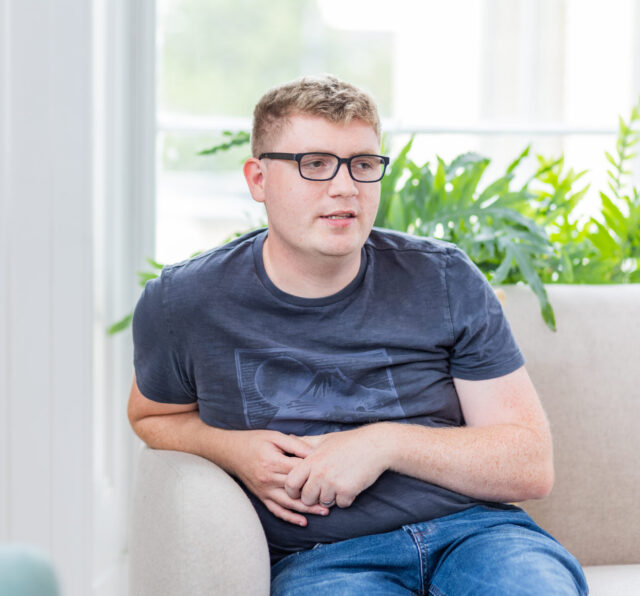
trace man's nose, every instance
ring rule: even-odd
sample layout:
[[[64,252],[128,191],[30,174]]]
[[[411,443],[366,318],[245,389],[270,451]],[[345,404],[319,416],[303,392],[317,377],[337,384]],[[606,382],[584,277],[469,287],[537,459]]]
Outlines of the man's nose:
[[[339,195],[344,194],[357,194],[358,190],[354,180],[351,176],[348,169],[347,163],[341,163],[335,176],[330,182],[330,193]]]

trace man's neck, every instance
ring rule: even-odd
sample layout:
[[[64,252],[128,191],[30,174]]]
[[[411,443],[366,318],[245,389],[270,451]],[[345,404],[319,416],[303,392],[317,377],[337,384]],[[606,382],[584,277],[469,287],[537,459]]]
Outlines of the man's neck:
[[[303,298],[321,298],[335,294],[347,286],[357,275],[360,268],[361,258],[361,253],[344,257],[336,257],[320,255],[316,258],[298,254],[292,255],[283,247],[273,245],[267,236],[264,243],[262,254],[265,269],[269,278],[280,290],[289,294]]]

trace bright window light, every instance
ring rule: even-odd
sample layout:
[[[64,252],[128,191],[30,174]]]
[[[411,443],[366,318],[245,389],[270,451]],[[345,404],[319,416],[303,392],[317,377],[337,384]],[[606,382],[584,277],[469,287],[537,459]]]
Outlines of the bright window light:
[[[331,72],[370,91],[378,101],[392,156],[416,132],[412,155],[418,161],[434,160],[437,154],[447,161],[466,151],[476,151],[493,159],[486,179],[496,177],[531,142],[532,152],[550,157],[564,154],[566,164],[577,170],[586,169],[594,192],[585,205],[598,200],[595,189],[606,187],[605,150],[613,151],[619,113],[626,117],[640,92],[640,0],[394,0],[290,0],[215,2],[208,0],[158,0],[158,90],[157,259],[166,262],[184,259],[264,220],[263,208],[251,200],[240,167],[250,151],[247,145],[213,156],[201,157],[197,153],[222,141],[224,130],[249,130],[253,105],[267,88],[302,75]],[[533,156],[522,168],[536,168]]]

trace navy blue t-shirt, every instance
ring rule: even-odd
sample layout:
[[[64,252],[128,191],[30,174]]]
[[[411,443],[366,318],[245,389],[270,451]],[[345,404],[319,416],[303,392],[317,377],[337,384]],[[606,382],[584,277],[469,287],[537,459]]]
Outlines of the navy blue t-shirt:
[[[452,378],[475,380],[494,378],[512,372],[525,364],[494,292],[482,274],[461,250],[445,242],[374,229],[362,249],[361,267],[355,279],[336,294],[316,299],[300,298],[279,290],[267,276],[261,254],[267,230],[258,230],[185,262],[164,268],[160,278],[148,282],[136,308],[133,323],[135,368],[138,386],[145,397],[162,403],[197,403],[203,422],[224,429],[268,429],[299,435],[328,433],[382,420],[438,427],[465,425]],[[245,488],[263,523],[273,560],[291,552],[308,549],[314,545],[397,529],[404,525],[447,515],[478,504],[477,500],[408,476],[386,472],[346,509],[332,508],[328,517],[309,515],[307,528],[281,521]]]

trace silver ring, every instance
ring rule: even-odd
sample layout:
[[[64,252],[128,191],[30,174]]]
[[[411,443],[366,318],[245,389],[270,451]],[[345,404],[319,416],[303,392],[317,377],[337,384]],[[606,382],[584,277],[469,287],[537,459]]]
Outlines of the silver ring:
[[[320,504],[324,506],[329,507],[335,504],[335,499],[332,500],[328,502],[322,501],[320,501]]]

